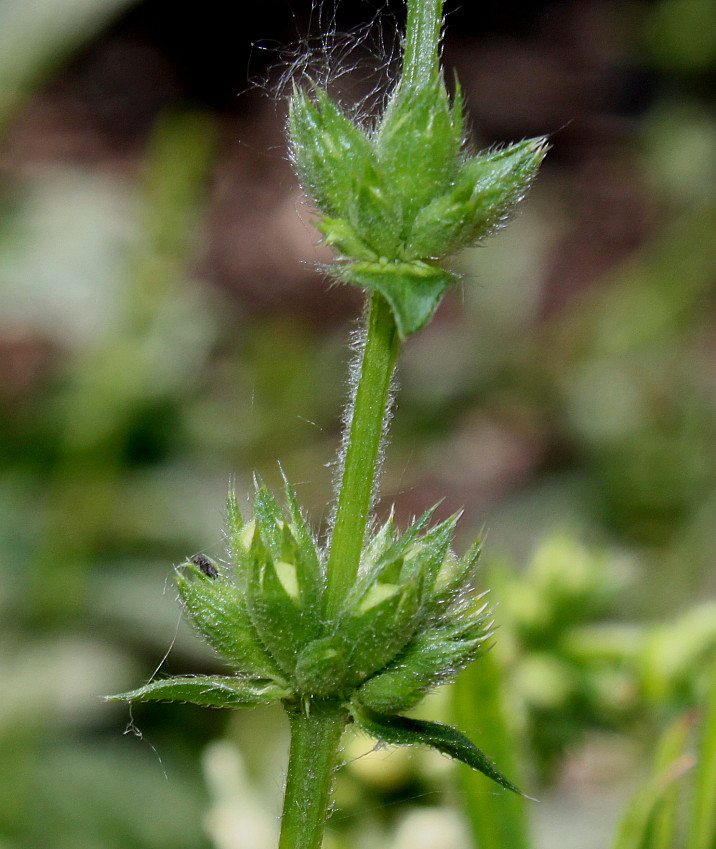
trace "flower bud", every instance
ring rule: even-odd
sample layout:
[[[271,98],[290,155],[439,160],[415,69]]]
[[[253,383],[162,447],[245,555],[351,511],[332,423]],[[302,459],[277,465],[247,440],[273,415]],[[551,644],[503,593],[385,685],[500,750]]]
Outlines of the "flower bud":
[[[192,563],[186,563],[176,573],[176,584],[185,613],[197,631],[215,651],[242,674],[265,678],[269,678],[279,673],[277,665],[256,640],[254,632],[249,621],[244,598],[237,585],[223,578],[211,579]]]
[[[405,247],[406,260],[421,257],[441,258],[452,253],[461,247],[478,241],[507,220],[531,183],[546,152],[545,139],[538,138],[528,140],[488,153],[476,155],[464,163],[449,191],[437,197],[417,214]]]

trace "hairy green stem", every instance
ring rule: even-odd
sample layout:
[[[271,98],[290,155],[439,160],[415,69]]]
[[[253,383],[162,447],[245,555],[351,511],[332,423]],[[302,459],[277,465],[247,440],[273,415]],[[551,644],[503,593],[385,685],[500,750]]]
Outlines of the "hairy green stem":
[[[390,385],[399,347],[399,337],[391,308],[380,294],[372,293],[367,311],[365,336],[359,371],[346,427],[342,470],[328,558],[326,609],[330,616],[335,615],[356,578],[377,475],[380,447],[384,433],[390,399]],[[306,711],[290,709],[291,743],[279,849],[320,849],[332,786],[340,739],[348,717],[346,710],[336,705],[320,705],[315,703],[306,705]],[[412,87],[427,84],[439,72],[439,41],[443,0],[407,0],[408,10],[402,84]]]
[[[407,18],[401,84],[410,88],[425,84],[437,76],[439,69],[439,47],[442,22],[442,11],[444,0],[407,0]]]
[[[376,293],[371,296],[362,359],[349,419],[340,487],[335,516],[327,572],[327,611],[334,614],[356,578],[374,488],[380,445],[387,413],[390,384],[398,349],[398,335],[392,312],[383,297]]]
[[[371,297],[361,369],[350,413],[341,480],[331,541],[328,565],[327,611],[330,615],[336,612],[357,574],[367,521],[374,489],[380,445],[386,419],[390,385],[399,343],[395,322],[390,308],[381,295],[374,293]],[[407,0],[407,20],[401,84],[410,87],[426,85],[439,73],[439,49],[443,0]]]
[[[347,713],[337,706],[317,711],[313,705],[310,712],[297,711],[289,714],[291,726],[291,742],[280,837],[279,849],[320,849],[330,798],[341,736],[347,720]]]

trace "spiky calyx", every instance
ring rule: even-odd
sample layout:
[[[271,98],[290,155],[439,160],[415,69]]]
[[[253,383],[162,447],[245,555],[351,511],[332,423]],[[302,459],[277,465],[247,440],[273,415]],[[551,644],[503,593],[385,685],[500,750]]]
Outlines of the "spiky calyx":
[[[253,520],[244,523],[232,492],[228,500],[228,565],[218,564],[201,554],[178,567],[175,582],[186,614],[205,641],[236,671],[228,676],[186,676],[156,680],[140,688],[111,698],[131,701],[174,700],[218,707],[248,707],[279,701],[289,712],[321,710],[328,704],[344,707],[364,731],[390,743],[424,743],[471,764],[510,789],[515,789],[463,735],[447,726],[407,719],[398,714],[416,705],[427,691],[449,680],[484,650],[491,632],[490,609],[483,596],[475,592],[473,582],[480,546],[476,544],[460,559],[450,549],[457,515],[430,526],[431,510],[412,523],[403,534],[396,531],[392,517],[376,530],[364,548],[358,578],[335,615],[327,616],[325,601],[325,553],[315,540],[299,508],[292,488],[285,484],[285,512],[265,487],[256,485]]]
[[[295,88],[290,104],[288,130],[292,161],[307,192],[314,200],[321,215],[316,226],[340,259],[334,273],[340,279],[380,293],[390,304],[401,339],[421,328],[433,314],[446,288],[459,278],[441,266],[441,261],[461,248],[479,241],[507,221],[532,181],[547,150],[545,138],[532,139],[471,156],[466,143],[467,133],[460,88],[451,99],[438,64],[435,44],[435,61],[402,78],[395,88],[375,129],[365,129],[355,122],[317,85],[307,91]]]

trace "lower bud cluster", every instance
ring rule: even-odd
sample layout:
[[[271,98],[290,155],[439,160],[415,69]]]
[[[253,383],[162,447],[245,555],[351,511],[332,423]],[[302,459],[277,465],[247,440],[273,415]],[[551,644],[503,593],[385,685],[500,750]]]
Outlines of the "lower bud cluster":
[[[397,532],[391,518],[376,530],[363,549],[358,577],[334,616],[325,615],[325,553],[315,540],[299,508],[292,488],[286,483],[284,511],[264,486],[256,485],[253,520],[244,523],[233,492],[228,496],[228,564],[219,564],[200,554],[177,568],[176,585],[186,614],[202,637],[236,672],[229,676],[185,676],[155,680],[138,689],[112,698],[136,701],[175,700],[219,707],[248,707],[281,700],[287,709],[311,711],[311,706],[330,702],[347,707],[356,722],[371,734],[387,742],[428,744],[471,764],[510,789],[515,789],[461,733],[446,726],[395,716],[415,705],[427,691],[453,677],[484,649],[491,632],[490,609],[482,594],[475,593],[473,579],[480,548],[477,543],[458,559],[450,547],[458,514],[431,526],[431,509],[401,533]]]

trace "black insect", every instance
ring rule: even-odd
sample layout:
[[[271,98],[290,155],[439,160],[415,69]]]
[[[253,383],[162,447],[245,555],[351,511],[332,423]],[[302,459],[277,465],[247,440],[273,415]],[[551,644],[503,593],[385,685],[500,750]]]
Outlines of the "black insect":
[[[191,562],[195,565],[209,578],[217,578],[219,574],[217,567],[213,562],[203,555],[197,554],[190,558]]]

